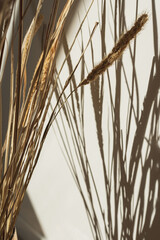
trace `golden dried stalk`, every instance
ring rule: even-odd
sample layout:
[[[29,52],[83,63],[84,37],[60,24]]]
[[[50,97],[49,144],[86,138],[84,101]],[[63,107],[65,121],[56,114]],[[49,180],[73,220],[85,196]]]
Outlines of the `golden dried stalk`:
[[[62,11],[57,23],[56,28],[54,34],[54,40],[44,61],[41,78],[39,82],[38,81],[38,77],[36,80],[34,84],[33,88],[31,92],[30,100],[27,105],[27,109],[26,109],[24,118],[23,119],[23,126],[25,126],[25,122],[28,115],[29,109],[30,109],[32,100],[37,88],[38,88],[42,91],[43,91],[45,83],[46,83],[47,76],[48,76],[51,70],[58,47],[59,43],[59,39],[60,39],[65,22],[66,18],[71,7],[74,1],[75,0],[68,0],[64,7],[63,11]],[[39,59],[37,66],[36,66],[32,81],[33,81],[34,78],[42,61],[44,52],[43,51]]]
[[[83,81],[82,80],[78,86],[79,87],[85,85],[92,82],[109,67],[113,64],[113,62],[117,60],[122,54],[130,42],[137,34],[137,33],[141,31],[144,25],[147,21],[148,19],[148,15],[146,14],[142,14],[137,20],[131,29],[126,32],[119,40],[112,50],[112,52],[107,56],[96,66],[93,69]]]
[[[29,49],[31,40],[32,38],[32,34],[34,34],[35,35],[41,25],[41,24],[43,20],[43,15],[38,15],[37,20],[36,18],[36,23],[35,21],[35,17],[33,20],[25,36],[22,47],[22,65],[21,63],[22,67],[21,65],[22,72],[24,70],[24,66],[27,59],[26,60],[28,53]]]
[[[68,0],[58,20],[55,32],[54,39],[53,43],[46,57],[43,68],[42,73],[41,81],[41,85],[40,87],[43,92],[44,85],[47,77],[49,73],[51,68],[50,69],[51,64],[53,61],[55,57],[57,50],[59,42],[60,37],[62,33],[62,31],[66,18],[71,7],[74,1],[72,0]]]

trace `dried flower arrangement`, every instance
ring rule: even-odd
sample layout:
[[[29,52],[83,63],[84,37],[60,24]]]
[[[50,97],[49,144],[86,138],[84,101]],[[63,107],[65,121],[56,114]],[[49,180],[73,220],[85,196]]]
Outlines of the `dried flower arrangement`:
[[[103,60],[96,66],[92,70],[69,95],[64,102],[61,102],[64,95],[65,90],[70,83],[73,75],[85,52],[85,49],[73,72],[71,72],[60,92],[55,75],[55,61],[64,25],[68,14],[74,0],[67,0],[65,5],[56,23],[56,15],[58,7],[58,1],[54,1],[49,22],[48,24],[44,48],[36,66],[32,80],[29,82],[27,78],[27,63],[32,41],[44,18],[39,14],[43,4],[43,0],[38,1],[36,13],[33,19],[23,40],[23,24],[25,13],[31,2],[30,0],[24,10],[23,0],[19,0],[19,7],[18,46],[18,60],[16,64],[14,61],[13,44],[14,38],[14,28],[13,31],[11,49],[10,51],[11,59],[10,94],[10,105],[8,123],[8,127],[5,140],[2,148],[2,139],[0,142],[0,177],[0,239],[4,240],[8,240],[12,235],[18,213],[28,185],[36,165],[45,140],[48,132],[60,110],[65,107],[69,115],[67,107],[67,99],[79,88],[96,80],[99,75],[104,73],[108,67],[120,57],[130,42],[144,26],[148,19],[148,14],[142,14],[136,21],[133,27],[125,33],[115,45],[110,54],[103,58]],[[156,80],[149,84],[148,90],[144,104],[144,110],[141,116],[137,121],[137,128],[133,144],[129,169],[129,180],[127,180],[120,140],[120,129],[118,126],[118,117],[115,109],[113,112],[115,120],[113,122],[115,146],[117,153],[120,156],[121,180],[119,191],[122,191],[124,208],[127,212],[123,217],[122,235],[124,235],[124,240],[131,236],[133,225],[131,224],[130,211],[130,202],[132,197],[137,168],[136,162],[139,162],[146,127],[151,107],[157,95],[159,85]],[[79,179],[73,162],[69,162],[75,180],[80,192],[87,212],[93,235],[93,239],[99,240],[102,239],[97,215],[94,206],[91,188],[91,180],[94,187],[99,205],[105,229],[106,239],[117,239],[117,222],[115,219],[115,231],[113,228],[111,218],[111,210],[108,210],[108,222],[106,221],[99,198],[93,174],[88,159],[81,159],[81,166],[85,183],[89,198],[90,208],[81,187]],[[7,0],[1,3],[0,12],[0,25],[1,29],[0,44],[0,63],[2,66],[6,36],[10,21],[14,11],[15,0]],[[103,165],[106,193],[106,197],[108,202],[108,209],[110,208],[110,182],[107,175],[105,162]],[[58,93],[57,102],[46,125],[44,125],[52,97],[55,92]],[[116,192],[117,187],[116,180],[117,167],[114,161],[115,187],[115,196],[119,198],[119,193]],[[143,180],[147,174],[145,169],[142,179],[141,187],[143,187]],[[148,158],[143,168],[148,168]],[[91,41],[94,29],[88,42],[87,47]],[[0,119],[0,128],[2,136],[2,122]],[[139,196],[138,202],[142,203],[142,196]],[[29,84],[29,91],[26,90],[27,81]],[[135,108],[132,106],[130,110],[133,114]],[[119,199],[115,201],[115,208],[118,208],[117,203]],[[17,63],[17,69],[14,74],[14,67]],[[132,220],[134,223],[136,213]],[[152,146],[149,153],[152,154]],[[0,116],[2,119],[2,110]],[[2,83],[1,79],[0,88]]]

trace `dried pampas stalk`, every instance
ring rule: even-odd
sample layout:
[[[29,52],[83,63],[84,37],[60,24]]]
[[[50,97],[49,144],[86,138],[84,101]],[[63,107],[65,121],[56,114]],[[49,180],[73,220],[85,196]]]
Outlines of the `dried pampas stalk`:
[[[144,25],[147,21],[148,19],[148,15],[146,14],[142,14],[137,20],[131,29],[126,32],[119,40],[115,46],[112,50],[112,52],[107,56],[96,66],[93,69],[88,75],[87,78],[82,81],[78,86],[79,87],[85,85],[94,81],[100,74],[104,73],[105,70],[113,64],[113,62],[117,60],[121,56],[123,52],[126,48],[130,42],[137,34],[137,33],[141,31]]]
[[[37,88],[40,88],[41,91],[43,91],[46,80],[49,75],[50,71],[51,71],[52,67],[56,54],[59,44],[59,40],[61,36],[64,24],[69,11],[74,1],[72,0],[68,0],[64,7],[63,11],[62,11],[56,26],[56,29],[54,35],[54,40],[45,58],[42,71],[42,75],[40,80],[39,82],[39,78],[34,79],[36,75],[40,65],[42,62],[44,53],[43,51],[36,66],[35,71],[33,77],[32,82],[35,80],[35,83],[33,83],[33,87],[30,93],[30,100],[28,103],[26,100],[26,109],[24,109],[24,114],[25,116],[23,118],[23,128],[25,125],[26,119],[28,115],[29,110],[31,107],[32,100]]]
[[[35,22],[35,18],[33,19],[31,24],[27,32],[23,41],[22,48],[22,66],[21,68],[23,73],[23,71],[25,62],[27,59],[28,54],[30,46],[30,43],[33,37],[32,35],[35,35],[42,23],[43,19],[43,15],[38,15]]]

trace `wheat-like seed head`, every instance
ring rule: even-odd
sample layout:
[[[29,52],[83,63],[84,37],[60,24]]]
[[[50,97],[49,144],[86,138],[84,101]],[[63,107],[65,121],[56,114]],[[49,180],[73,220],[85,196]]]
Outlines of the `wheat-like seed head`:
[[[94,67],[90,73],[88,74],[87,78],[82,81],[78,86],[79,87],[87,84],[92,82],[109,67],[113,64],[113,62],[117,60],[122,54],[130,42],[137,34],[137,33],[141,31],[144,25],[147,21],[148,19],[148,15],[146,14],[142,14],[137,20],[130,30],[127,31],[119,40],[112,50],[110,54],[103,59],[98,65]]]

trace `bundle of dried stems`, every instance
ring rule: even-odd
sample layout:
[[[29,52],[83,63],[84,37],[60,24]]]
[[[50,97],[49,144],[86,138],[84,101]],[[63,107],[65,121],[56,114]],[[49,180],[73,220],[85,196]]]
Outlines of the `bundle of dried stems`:
[[[13,48],[14,35],[12,36],[11,57],[10,97],[10,105],[8,123],[8,127],[0,161],[0,174],[1,178],[0,185],[0,239],[10,239],[15,225],[16,218],[18,214],[20,206],[38,159],[42,146],[42,136],[44,123],[52,95],[56,86],[53,80],[54,75],[54,63],[56,54],[67,15],[74,1],[72,0],[68,0],[55,26],[56,15],[58,7],[58,1],[54,1],[48,26],[46,37],[45,46],[38,62],[32,79],[29,83],[29,89],[26,95],[27,75],[27,62],[33,38],[41,24],[42,20],[40,13],[41,7],[42,9],[43,0],[39,0],[34,18],[33,19],[23,40],[23,21],[28,7],[30,7],[31,2],[30,0],[24,10],[24,5],[23,0],[19,1],[19,15],[18,38],[18,62],[16,63],[14,59]],[[1,64],[3,57],[3,51],[5,44],[5,39],[11,16],[13,12],[15,1],[3,1],[1,12],[1,29],[3,29],[1,39]],[[14,66],[17,64],[16,74],[14,74]],[[2,134],[2,123],[1,125],[1,136]]]
[[[75,0],[67,0],[63,10],[55,26],[58,1],[53,1],[53,5],[50,18],[47,29],[46,37],[43,51],[39,59],[31,81],[27,79],[27,63],[32,41],[42,22],[43,18],[40,14],[41,9],[43,4],[43,0],[38,1],[36,12],[32,21],[24,38],[23,37],[23,22],[25,17],[25,13],[30,5],[31,1],[29,1],[27,6],[24,10],[24,5],[23,0],[19,0],[19,7],[18,43],[18,61],[15,62],[13,47],[14,41],[14,26],[13,29],[12,42],[10,51],[11,61],[10,88],[10,103],[8,123],[8,127],[5,140],[2,149],[2,137],[0,140],[0,239],[6,240],[10,239],[14,229],[17,216],[25,193],[36,165],[44,142],[48,132],[55,117],[59,111],[59,104],[66,88],[69,84],[72,77],[76,69],[70,74],[57,100],[57,103],[45,128],[44,124],[53,93],[57,91],[57,80],[55,77],[55,59],[66,18],[72,5]],[[126,33],[122,36],[108,56],[104,58],[78,86],[79,87],[91,82],[97,78],[101,74],[120,56],[129,43],[142,28],[148,18],[147,14],[143,14],[135,23],[135,25]],[[0,67],[2,64],[6,35],[15,4],[15,0],[7,0],[5,1],[0,1]],[[2,136],[2,113],[0,110],[0,131]],[[96,216],[94,216],[94,221],[91,221],[96,229]],[[77,65],[78,66],[84,54],[84,51]],[[96,239],[99,239],[97,229],[96,230]],[[14,66],[17,65],[16,73],[14,73]],[[29,91],[26,90],[27,82],[29,85]],[[86,175],[84,180],[88,181]],[[90,43],[91,37],[88,43]]]

